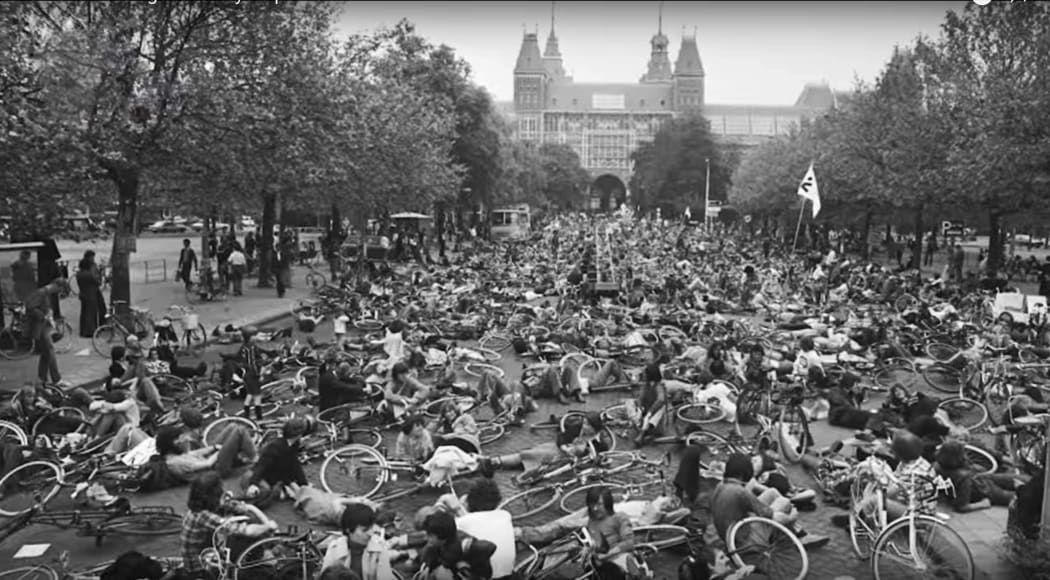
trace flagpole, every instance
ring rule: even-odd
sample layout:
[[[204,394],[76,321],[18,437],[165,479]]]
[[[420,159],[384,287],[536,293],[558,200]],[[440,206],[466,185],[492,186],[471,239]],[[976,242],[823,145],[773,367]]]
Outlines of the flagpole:
[[[704,230],[706,234],[709,228],[708,215],[710,184],[710,168],[709,159],[705,157],[706,175],[705,183],[704,216]]]
[[[795,253],[796,247],[800,231],[801,223],[803,217],[807,199],[803,197],[797,222],[796,229],[792,246],[792,255],[796,254]]]

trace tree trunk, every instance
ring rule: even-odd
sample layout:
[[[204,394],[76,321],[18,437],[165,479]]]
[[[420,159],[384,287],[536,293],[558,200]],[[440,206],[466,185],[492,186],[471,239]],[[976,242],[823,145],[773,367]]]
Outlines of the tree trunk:
[[[105,161],[101,166],[107,170],[109,177],[117,187],[118,199],[118,211],[110,264],[111,286],[110,305],[115,309],[117,317],[130,327],[131,323],[130,308],[131,301],[130,286],[130,252],[135,243],[136,235],[137,194],[139,186],[140,168],[124,163]]]
[[[921,260],[922,256],[923,222],[924,206],[920,203],[916,211],[914,226],[915,236],[915,241],[913,251],[913,259],[916,268],[921,270],[922,261]]]
[[[863,224],[862,237],[861,241],[862,245],[862,255],[865,260],[870,259],[871,252],[870,243],[869,243],[871,231],[873,215],[873,213],[870,209],[865,211]]]
[[[445,226],[445,208],[443,202],[436,202],[434,206],[435,218],[435,233],[438,243],[439,257],[444,258],[445,256],[445,244],[444,240]]]
[[[274,229],[276,213],[276,193],[263,193],[263,209],[261,235],[257,245],[258,265],[258,288],[271,288],[273,282],[271,278],[273,259],[274,235]]]
[[[989,214],[989,246],[987,273],[979,272],[979,276],[987,276],[993,278],[997,275],[1000,264],[1000,257],[1003,247],[1003,241],[1001,233],[1000,214],[993,212]]]

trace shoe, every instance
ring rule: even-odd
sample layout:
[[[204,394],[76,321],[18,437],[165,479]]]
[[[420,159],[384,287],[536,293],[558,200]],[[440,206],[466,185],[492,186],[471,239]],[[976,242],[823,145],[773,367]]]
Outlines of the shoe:
[[[830,520],[833,525],[840,528],[848,528],[849,524],[850,516],[847,514],[836,514],[831,517]]]
[[[580,403],[584,403],[585,401],[583,394],[579,391],[575,391],[577,392],[574,392],[573,397],[576,401]]]
[[[560,404],[565,405],[569,404],[569,401],[565,394],[561,392],[560,391],[557,395],[557,399]]]
[[[811,489],[800,489],[792,489],[788,497],[793,504],[808,503],[812,503],[816,497],[816,492]]]
[[[803,545],[807,550],[819,548],[829,543],[831,539],[827,536],[817,535],[807,535],[803,538],[800,538]]]
[[[203,362],[201,362],[196,368],[196,375],[202,377],[206,374],[207,368],[207,364]]]

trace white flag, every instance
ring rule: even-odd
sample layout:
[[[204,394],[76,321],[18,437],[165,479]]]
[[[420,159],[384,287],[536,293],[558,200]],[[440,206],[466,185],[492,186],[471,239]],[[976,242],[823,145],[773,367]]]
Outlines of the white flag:
[[[821,205],[818,186],[815,175],[812,162],[799,186],[797,193],[800,196],[812,202],[812,217],[816,217],[821,209]]]

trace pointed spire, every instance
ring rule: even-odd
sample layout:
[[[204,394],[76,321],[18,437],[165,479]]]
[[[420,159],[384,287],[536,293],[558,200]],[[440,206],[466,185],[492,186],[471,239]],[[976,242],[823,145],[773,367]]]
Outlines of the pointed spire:
[[[555,2],[551,2],[551,28],[547,40],[543,56],[543,62],[545,68],[552,79],[562,79],[566,76],[555,30]]]
[[[662,35],[662,14],[664,3],[662,0],[659,5],[658,14],[658,34]]]
[[[555,6],[556,2],[552,1],[551,4],[551,22],[550,37],[555,37]]]
[[[662,18],[663,2],[660,2],[658,16],[658,30],[657,34],[653,36],[650,42],[651,46],[651,53],[646,74],[642,77],[641,82],[665,82],[671,80],[671,65],[668,54],[669,40],[662,30]]]

